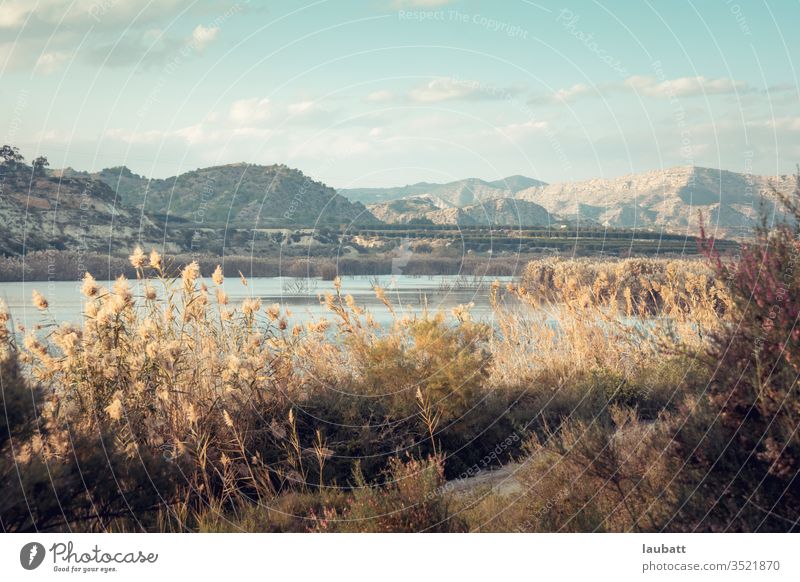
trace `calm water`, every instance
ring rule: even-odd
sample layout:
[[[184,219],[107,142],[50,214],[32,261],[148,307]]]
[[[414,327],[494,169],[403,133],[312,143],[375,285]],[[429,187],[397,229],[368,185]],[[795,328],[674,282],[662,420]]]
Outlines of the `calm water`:
[[[387,296],[396,308],[400,305],[418,314],[426,304],[431,312],[440,309],[447,311],[460,304],[474,303],[472,314],[474,319],[491,322],[492,314],[488,296],[489,286],[495,278],[506,283],[511,277],[486,278],[480,287],[478,279],[449,276],[416,277],[397,275],[376,277],[366,276],[342,276],[342,292],[352,295],[359,306],[369,309],[377,321],[383,323],[390,321],[391,317],[384,306],[375,296],[373,286],[377,284],[384,288]],[[285,278],[256,278],[248,280],[248,287],[244,287],[238,278],[226,278],[223,288],[229,296],[232,304],[238,304],[247,296],[261,297],[263,304],[279,303],[292,309],[294,321],[326,315],[327,311],[319,305],[318,294],[334,290],[333,282],[316,279],[283,277]],[[7,304],[15,323],[29,327],[44,321],[42,313],[32,306],[31,295],[35,288],[48,299],[52,316],[59,322],[81,322],[84,297],[80,293],[80,283],[73,281],[30,282],[0,283],[0,296]],[[107,287],[110,282],[100,282]]]

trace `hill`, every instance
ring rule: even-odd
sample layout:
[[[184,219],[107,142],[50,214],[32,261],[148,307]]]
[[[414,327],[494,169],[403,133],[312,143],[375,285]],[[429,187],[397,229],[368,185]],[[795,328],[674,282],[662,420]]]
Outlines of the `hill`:
[[[34,176],[30,167],[20,165],[12,172],[4,171],[0,199],[0,254],[17,254],[23,251],[51,249],[80,251],[91,250],[129,250],[136,241],[159,241],[160,228],[152,221],[136,212],[119,205],[113,190],[104,182],[84,177],[58,177],[39,175]]]
[[[109,168],[94,174],[77,173],[73,170],[66,170],[64,175],[83,175],[103,182],[117,192],[125,206],[144,210],[145,215],[175,217],[197,225],[243,227],[247,228],[292,225],[335,224],[355,222],[376,222],[374,218],[362,204],[351,202],[331,188],[304,175],[301,171],[282,165],[260,165],[240,163],[198,169],[165,179],[150,179],[134,174],[126,167]]]

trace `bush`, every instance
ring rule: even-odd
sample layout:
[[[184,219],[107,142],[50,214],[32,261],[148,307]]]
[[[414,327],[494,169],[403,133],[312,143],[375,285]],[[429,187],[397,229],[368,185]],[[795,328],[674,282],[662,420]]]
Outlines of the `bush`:
[[[714,251],[714,240],[705,240],[705,247],[715,267],[717,278],[727,285],[737,310],[737,324],[728,326],[710,337],[707,360],[713,375],[708,387],[708,400],[700,402],[689,414],[690,421],[677,437],[679,451],[696,481],[696,491],[681,512],[680,527],[716,531],[792,531],[800,519],[800,483],[797,479],[800,468],[800,406],[798,380],[800,369],[800,330],[797,325],[800,308],[800,270],[797,265],[800,254],[800,185],[799,181],[794,198],[774,193],[784,204],[792,221],[767,229],[765,218],[752,243],[743,246],[739,261],[727,263]]]
[[[441,533],[465,531],[465,523],[452,512],[451,503],[442,490],[445,483],[443,462],[440,457],[432,457],[425,461],[410,459],[404,463],[396,457],[390,460],[384,485],[378,486],[368,484],[357,467],[355,475],[355,489],[344,509],[340,511],[330,508],[325,509],[317,524],[320,531],[359,532],[436,532]]]
[[[0,426],[0,487],[4,493],[0,501],[0,526],[5,532],[66,531],[75,528],[101,531],[114,524],[125,529],[153,529],[156,511],[168,513],[178,467],[170,464],[146,451],[125,450],[114,436],[108,433],[98,434],[62,424],[51,414],[52,402],[44,401],[41,389],[30,387],[21,374],[15,353],[6,338],[0,337],[0,380],[4,409]]]
[[[635,410],[612,406],[601,412],[593,422],[571,421],[542,439],[534,437],[529,444],[531,457],[522,473],[522,485],[527,494],[522,502],[529,517],[522,523],[511,524],[513,529],[521,531],[563,531],[580,532],[603,531],[657,531],[672,514],[674,496],[667,486],[674,471],[671,457],[665,454],[669,441],[669,421],[665,418],[653,423],[642,422],[637,416]]]

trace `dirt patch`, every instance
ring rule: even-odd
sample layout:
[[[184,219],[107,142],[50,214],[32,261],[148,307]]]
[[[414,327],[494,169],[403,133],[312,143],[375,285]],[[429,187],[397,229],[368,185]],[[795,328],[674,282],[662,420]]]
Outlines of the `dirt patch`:
[[[450,481],[448,483],[448,489],[457,494],[463,494],[472,492],[478,489],[490,488],[496,493],[502,495],[507,495],[522,492],[522,486],[517,477],[517,473],[522,467],[522,463],[509,463],[499,468],[491,470],[483,471],[471,477]]]

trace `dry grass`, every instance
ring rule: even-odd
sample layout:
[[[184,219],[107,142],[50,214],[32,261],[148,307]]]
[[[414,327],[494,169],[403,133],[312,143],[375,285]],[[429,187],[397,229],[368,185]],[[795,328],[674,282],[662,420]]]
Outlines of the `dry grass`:
[[[498,386],[509,385],[521,379],[533,382],[544,377],[557,377],[564,381],[569,380],[569,375],[595,370],[603,370],[628,378],[662,360],[665,351],[677,354],[702,345],[705,338],[734,318],[733,302],[724,286],[713,278],[711,272],[697,261],[683,260],[631,259],[616,261],[593,261],[586,259],[536,261],[529,264],[520,284],[508,286],[507,291],[525,305],[522,310],[515,304],[501,299],[498,284],[491,289],[499,332],[492,346],[495,361],[503,363],[494,367],[492,381]]]

